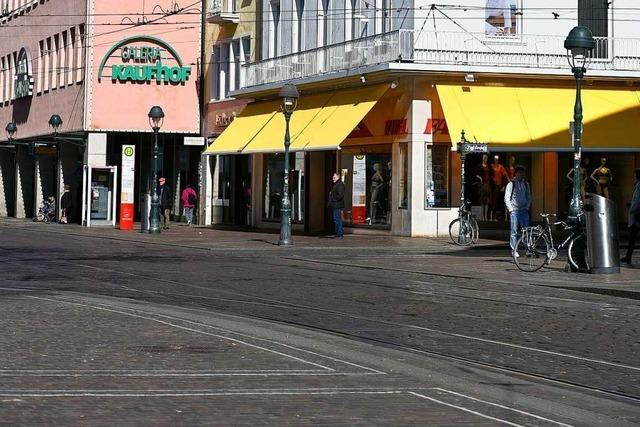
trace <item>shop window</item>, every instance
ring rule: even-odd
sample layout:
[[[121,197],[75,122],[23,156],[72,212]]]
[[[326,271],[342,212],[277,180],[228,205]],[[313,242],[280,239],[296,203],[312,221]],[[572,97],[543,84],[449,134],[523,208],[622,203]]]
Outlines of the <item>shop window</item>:
[[[440,208],[449,207],[451,204],[450,198],[449,177],[450,166],[449,162],[450,158],[450,146],[446,145],[429,145],[426,147],[425,160],[425,186],[426,208]]]
[[[479,220],[508,221],[508,216],[505,210],[504,201],[504,195],[506,184],[515,176],[515,165],[521,165],[525,167],[526,179],[531,185],[532,189],[536,188],[536,177],[532,170],[532,153],[509,153],[499,152],[501,153],[472,154],[467,156],[465,167],[465,198],[474,205],[474,213]]]
[[[279,221],[281,217],[280,211],[282,200],[284,181],[284,154],[280,153],[264,154],[264,181],[263,221]],[[300,223],[304,221],[305,188],[304,169],[305,157],[303,152],[289,153],[290,170],[289,173],[289,195],[291,203],[291,218],[292,222]]]
[[[391,202],[392,198],[391,185],[392,178],[390,145],[377,147],[373,146],[358,150],[359,152],[350,153],[348,149],[344,150],[341,158],[342,172],[345,183],[345,222],[354,225],[388,227],[391,223]]]
[[[399,179],[399,189],[398,206],[400,209],[404,209],[408,208],[408,156],[408,143],[401,143],[399,147],[400,170]]]
[[[607,197],[616,203],[617,218],[618,222],[627,222],[627,205],[633,194],[635,179],[633,174],[638,158],[631,153],[586,152],[582,154],[581,175],[581,192],[597,194]],[[573,176],[573,155],[568,153],[560,153],[558,157],[558,212],[563,216],[568,214],[569,207],[573,192],[573,186],[572,182]]]
[[[485,34],[489,36],[498,37],[513,37],[519,35],[521,31],[522,13],[519,7],[520,0],[485,0]]]

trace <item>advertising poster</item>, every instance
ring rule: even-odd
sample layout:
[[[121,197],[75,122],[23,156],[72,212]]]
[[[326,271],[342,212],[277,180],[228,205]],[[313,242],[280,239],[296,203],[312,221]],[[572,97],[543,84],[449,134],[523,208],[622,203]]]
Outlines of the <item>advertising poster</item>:
[[[134,224],[134,202],[135,180],[135,145],[122,145],[122,152],[121,185],[120,227],[121,230],[133,230]]]
[[[353,159],[353,180],[352,203],[352,211],[351,218],[353,224],[363,224],[366,220],[366,155],[356,155]]]

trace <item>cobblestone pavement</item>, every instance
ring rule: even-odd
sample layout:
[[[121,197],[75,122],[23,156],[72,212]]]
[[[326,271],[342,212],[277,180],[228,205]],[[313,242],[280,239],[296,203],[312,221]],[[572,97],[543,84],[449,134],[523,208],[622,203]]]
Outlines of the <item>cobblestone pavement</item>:
[[[517,272],[501,243],[486,241],[473,249],[460,249],[438,239],[405,239],[379,235],[351,236],[338,240],[294,235],[296,247],[285,249],[275,246],[276,235],[179,227],[157,236],[108,230],[4,221],[0,227],[0,425],[356,425],[640,425],[639,314],[640,275],[638,269],[624,269],[620,275],[598,276],[565,273],[560,262],[537,274]]]

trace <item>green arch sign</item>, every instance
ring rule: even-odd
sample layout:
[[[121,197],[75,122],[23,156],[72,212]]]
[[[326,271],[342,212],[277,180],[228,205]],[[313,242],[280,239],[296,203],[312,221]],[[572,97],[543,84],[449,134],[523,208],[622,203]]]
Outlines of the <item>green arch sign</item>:
[[[173,84],[184,84],[191,75],[191,67],[185,67],[179,55],[171,45],[159,38],[151,36],[132,36],[121,40],[112,46],[105,54],[100,64],[98,74],[98,81],[102,81],[105,65],[116,51],[120,49],[120,58],[123,63],[111,65],[111,82],[129,82],[148,83],[154,81],[159,83],[166,82]],[[175,60],[178,66],[167,66],[162,64],[162,54],[163,50],[169,53]]]

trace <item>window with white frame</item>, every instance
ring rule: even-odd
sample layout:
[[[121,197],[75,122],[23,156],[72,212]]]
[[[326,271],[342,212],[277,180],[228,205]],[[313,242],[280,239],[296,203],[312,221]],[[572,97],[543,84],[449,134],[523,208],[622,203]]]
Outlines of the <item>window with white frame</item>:
[[[270,13],[268,29],[268,55],[270,58],[274,57],[279,56],[281,51],[280,42],[280,15],[281,9],[278,0],[269,0]]]
[[[247,36],[231,40],[222,41],[213,46],[211,58],[211,92],[210,94],[211,100],[221,100],[229,97],[229,92],[240,89],[244,86],[244,75],[242,66],[250,60],[251,37]]]
[[[294,9],[292,12],[294,22],[292,26],[292,52],[299,52],[305,50],[305,35],[304,14],[305,0],[293,0],[293,5]]]

